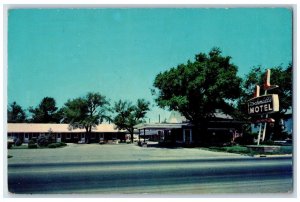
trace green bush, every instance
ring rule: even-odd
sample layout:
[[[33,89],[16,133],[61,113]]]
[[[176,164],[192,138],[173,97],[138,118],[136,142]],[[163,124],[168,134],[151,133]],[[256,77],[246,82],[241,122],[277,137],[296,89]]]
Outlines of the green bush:
[[[28,148],[30,149],[34,149],[38,147],[37,146],[36,144],[28,144]]]
[[[42,136],[38,138],[37,142],[40,147],[47,147],[49,144],[49,140],[44,136]]]
[[[60,142],[60,146],[67,146],[67,144],[63,142]]]
[[[209,147],[210,150],[217,151],[227,152],[232,153],[247,154],[251,153],[251,152],[247,147],[241,146],[229,146],[227,147]]]
[[[279,152],[281,154],[292,154],[293,152],[293,147],[291,146],[281,146]]]
[[[57,148],[58,147],[57,143],[52,143],[48,145],[48,148]]]
[[[28,148],[31,149],[37,148],[37,145],[33,139],[31,139],[28,143]]]
[[[12,148],[13,143],[8,142],[7,144],[7,148],[10,149]]]
[[[240,153],[244,154],[245,153],[249,153],[250,151],[247,147],[237,146],[234,146],[230,147],[224,147],[225,149],[225,151],[232,153]]]
[[[22,141],[22,140],[18,138],[15,143],[15,146],[21,146],[23,142]]]
[[[60,142],[56,143],[52,143],[48,145],[48,148],[54,148],[66,146],[67,144],[63,142]]]

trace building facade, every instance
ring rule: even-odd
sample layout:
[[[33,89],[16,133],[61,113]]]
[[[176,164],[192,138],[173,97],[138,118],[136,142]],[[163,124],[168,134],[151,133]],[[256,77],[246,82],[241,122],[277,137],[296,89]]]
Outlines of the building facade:
[[[220,112],[214,114],[214,116],[207,120],[206,119],[206,123],[202,123],[203,125],[202,129],[195,126],[189,122],[181,115],[177,112],[172,112],[169,119],[166,123],[145,123],[136,125],[135,128],[139,131],[139,135],[143,140],[147,140],[158,141],[162,144],[179,145],[221,145],[234,143],[236,138],[242,137],[242,127],[245,122],[237,120],[235,120],[230,116]]]
[[[7,132],[9,138],[19,139],[26,144],[29,140],[33,139],[37,139],[40,135],[51,135],[56,142],[75,143],[85,143],[87,139],[86,133],[85,129],[71,129],[68,124],[51,124],[29,123],[8,123],[8,127]],[[93,128],[89,138],[89,143],[96,143],[103,142],[103,143],[116,140],[121,141],[125,141],[125,137],[126,131],[122,131],[118,130],[114,124],[101,124]]]

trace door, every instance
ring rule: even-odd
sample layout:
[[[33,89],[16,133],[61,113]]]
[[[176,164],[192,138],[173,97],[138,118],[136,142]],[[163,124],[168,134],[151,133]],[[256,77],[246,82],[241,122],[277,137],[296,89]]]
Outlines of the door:
[[[83,132],[81,135],[81,142],[85,142],[85,134]]]
[[[24,133],[24,141],[25,143],[29,142],[29,134],[28,133]]]
[[[58,133],[56,138],[56,142],[61,142],[61,133]]]
[[[183,132],[183,142],[188,144],[192,142],[192,133],[190,129],[184,129]]]

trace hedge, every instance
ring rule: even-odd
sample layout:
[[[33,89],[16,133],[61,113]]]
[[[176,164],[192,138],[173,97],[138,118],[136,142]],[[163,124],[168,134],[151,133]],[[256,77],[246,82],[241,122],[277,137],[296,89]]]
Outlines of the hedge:
[[[68,145],[67,144],[63,142],[59,142],[57,143],[52,143],[48,145],[48,148],[55,148],[60,147]]]

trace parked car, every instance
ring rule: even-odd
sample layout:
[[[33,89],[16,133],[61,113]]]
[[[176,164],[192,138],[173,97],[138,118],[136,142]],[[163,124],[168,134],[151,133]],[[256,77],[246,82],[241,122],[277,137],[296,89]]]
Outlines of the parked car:
[[[7,145],[8,149],[12,147],[15,143],[15,142],[14,138],[10,137],[8,137],[7,141]]]

